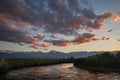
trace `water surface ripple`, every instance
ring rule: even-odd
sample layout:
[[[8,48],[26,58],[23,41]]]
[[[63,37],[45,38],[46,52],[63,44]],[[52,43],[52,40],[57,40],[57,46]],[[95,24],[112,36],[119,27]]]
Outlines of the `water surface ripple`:
[[[24,68],[19,70],[15,70],[10,72],[6,75],[7,78],[13,80],[120,80],[120,74],[116,73],[111,73],[107,74],[103,73],[97,73],[99,74],[92,73],[86,70],[84,70],[74,67],[72,63],[64,63],[66,64],[50,65],[51,66],[36,67]]]

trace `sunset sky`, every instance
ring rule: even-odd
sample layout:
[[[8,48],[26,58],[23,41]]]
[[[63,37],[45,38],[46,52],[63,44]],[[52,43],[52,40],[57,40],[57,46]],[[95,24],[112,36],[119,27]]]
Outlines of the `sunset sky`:
[[[0,0],[0,50],[21,51],[49,51],[54,50],[64,52],[88,51],[120,51],[120,0]]]

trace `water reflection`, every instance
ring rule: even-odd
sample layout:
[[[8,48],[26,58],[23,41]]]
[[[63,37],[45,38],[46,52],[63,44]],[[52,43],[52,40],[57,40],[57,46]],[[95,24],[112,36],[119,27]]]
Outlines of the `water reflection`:
[[[39,67],[34,67],[26,68],[19,70],[13,71],[7,74],[6,76],[8,79],[17,80],[120,80],[120,74],[114,73],[109,74],[97,73],[99,74],[94,74],[85,70],[84,70],[74,67],[72,63],[67,63],[69,64],[62,64],[49,66]]]

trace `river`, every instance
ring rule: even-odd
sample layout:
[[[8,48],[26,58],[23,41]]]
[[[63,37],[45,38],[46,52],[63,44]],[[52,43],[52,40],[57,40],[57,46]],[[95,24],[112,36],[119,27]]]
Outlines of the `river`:
[[[116,73],[111,73],[107,74],[103,73],[94,73],[84,70],[83,70],[79,68],[74,67],[73,64],[74,63],[66,63],[62,64],[52,65],[46,66],[34,67],[24,68],[19,70],[15,70],[10,72],[6,75],[7,79],[14,80],[120,80],[120,74]]]

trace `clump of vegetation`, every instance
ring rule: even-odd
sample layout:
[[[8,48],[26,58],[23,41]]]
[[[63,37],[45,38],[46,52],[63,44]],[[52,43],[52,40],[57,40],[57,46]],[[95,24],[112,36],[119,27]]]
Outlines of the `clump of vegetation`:
[[[3,59],[0,60],[0,74],[3,74],[7,72],[10,66],[9,65],[6,61],[7,60],[3,58]]]
[[[96,54],[96,55],[85,58],[83,58],[75,60],[74,65],[81,68],[96,72],[120,72],[120,52],[114,53],[104,52],[106,53],[100,54]]]

